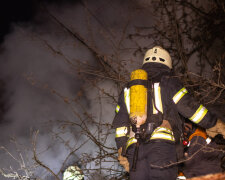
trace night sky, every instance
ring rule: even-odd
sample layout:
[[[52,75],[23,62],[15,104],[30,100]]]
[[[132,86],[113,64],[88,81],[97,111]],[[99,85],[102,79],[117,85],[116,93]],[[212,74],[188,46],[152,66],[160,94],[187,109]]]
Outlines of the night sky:
[[[5,1],[1,2],[0,11],[0,22],[1,22],[0,39],[1,43],[3,40],[5,35],[10,32],[11,29],[10,28],[11,23],[26,22],[31,21],[37,10],[37,8],[33,0],[23,0],[19,1],[13,0],[7,0],[9,1]]]
[[[11,23],[24,23],[32,21],[35,15],[40,9],[40,5],[44,2],[50,4],[56,4],[60,6],[60,5],[69,3],[72,4],[76,2],[79,2],[79,0],[19,0],[21,1],[13,0],[9,0],[1,2],[0,9],[0,18],[1,26],[0,33],[0,42],[4,41],[4,36],[10,32],[11,30]]]

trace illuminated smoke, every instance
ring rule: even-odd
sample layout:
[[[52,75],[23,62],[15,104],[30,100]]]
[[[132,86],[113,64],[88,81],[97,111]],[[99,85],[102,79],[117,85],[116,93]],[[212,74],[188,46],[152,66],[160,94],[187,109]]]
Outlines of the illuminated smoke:
[[[42,161],[56,172],[61,167],[62,163],[69,151],[59,140],[52,139],[50,133],[58,131],[56,123],[52,123],[51,126],[46,125],[49,121],[56,122],[56,120],[67,120],[76,121],[70,108],[57,96],[43,86],[45,85],[56,90],[67,97],[76,97],[77,93],[84,90],[83,88],[87,87],[84,81],[79,79],[78,77],[65,62],[65,58],[52,52],[45,42],[49,43],[55,50],[59,50],[63,55],[71,60],[76,61],[76,59],[86,61],[93,64],[95,58],[88,48],[84,46],[78,41],[74,39],[52,20],[46,12],[41,9],[32,22],[21,24],[12,24],[13,31],[5,37],[5,41],[2,45],[0,73],[2,78],[6,84],[5,102],[9,108],[5,114],[0,129],[1,134],[0,139],[3,145],[11,152],[17,156],[15,146],[9,142],[9,137],[14,137],[22,144],[26,147],[31,147],[31,137],[33,130],[39,129],[38,142],[37,146],[38,152],[42,152],[50,145],[52,149],[39,155]],[[151,25],[151,19],[145,19],[146,13],[133,14],[134,2],[129,4],[121,0],[110,2],[112,1],[87,1],[88,10],[80,3],[57,6],[53,5],[47,5],[48,10],[67,26],[87,39],[89,44],[95,44],[96,48],[104,55],[111,55],[116,51],[110,41],[118,42],[122,38],[124,28],[130,19],[132,23],[126,29],[126,35],[130,32],[134,32],[133,25]],[[96,106],[95,100],[97,91],[86,89],[86,94],[81,101],[87,105],[87,110],[95,115],[96,119],[101,118],[106,122],[111,123],[114,113],[114,104],[108,101],[103,99],[100,105]],[[17,166],[15,162],[11,159],[1,150],[0,157],[1,160],[0,167]],[[85,138],[78,138],[80,135],[75,132],[69,132],[63,135],[63,138],[73,144],[78,140],[82,142]],[[119,57],[122,59],[132,59],[136,62],[132,65],[128,65],[130,69],[134,68],[136,64],[141,64],[141,60],[129,53],[132,51],[126,51]],[[99,85],[110,93],[117,94],[117,89],[110,81],[106,81]],[[125,40],[121,46],[123,48],[127,48],[134,47],[136,43],[128,41],[125,36]],[[89,144],[83,148],[89,152],[93,152],[94,144]],[[116,146],[112,136],[110,141],[106,143]],[[92,39],[88,28],[91,28],[93,37]],[[102,113],[99,113],[99,106],[102,106]],[[86,26],[88,21],[90,22],[90,27]],[[34,82],[28,80],[34,77]],[[31,151],[26,154],[31,157]],[[42,173],[48,175],[48,173],[38,170]],[[82,151],[78,151],[78,155],[82,153]]]

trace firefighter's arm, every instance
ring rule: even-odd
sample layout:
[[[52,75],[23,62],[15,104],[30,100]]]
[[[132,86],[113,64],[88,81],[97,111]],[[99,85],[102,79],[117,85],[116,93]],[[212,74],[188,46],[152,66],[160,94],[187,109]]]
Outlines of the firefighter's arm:
[[[171,78],[169,81],[168,86],[170,86],[170,90],[171,90],[170,94],[170,98],[172,98],[172,100],[176,108],[181,115],[187,118],[194,123],[199,125],[201,127],[208,129],[216,125],[217,119],[216,115],[211,112],[203,105],[197,102],[188,92],[188,91],[177,78]]]
[[[129,119],[129,114],[128,114],[126,106],[124,100],[124,95],[123,91],[122,91],[119,97],[118,103],[116,107],[115,113],[116,113],[112,124],[115,130],[115,139],[118,150],[119,149],[125,145],[128,139],[129,127],[130,126]]]
[[[129,164],[127,158],[125,157],[124,156],[122,152],[124,152],[125,151],[126,143],[128,139],[129,128],[130,124],[129,121],[129,117],[126,106],[124,100],[124,93],[122,92],[119,97],[118,103],[116,107],[116,114],[113,121],[113,126],[115,129],[115,139],[118,150],[118,159],[120,163],[125,169],[128,173],[129,171]]]

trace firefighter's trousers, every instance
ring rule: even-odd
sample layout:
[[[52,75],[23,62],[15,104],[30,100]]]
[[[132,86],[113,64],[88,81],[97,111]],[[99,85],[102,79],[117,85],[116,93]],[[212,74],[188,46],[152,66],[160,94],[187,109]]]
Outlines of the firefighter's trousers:
[[[128,148],[127,153],[128,160],[130,165],[130,180],[174,180],[176,179],[178,170],[176,165],[173,165],[170,164],[177,161],[176,156],[176,152],[175,145],[165,140],[158,140],[154,142],[150,142],[146,144],[141,143],[139,147],[138,158],[136,166],[136,171],[131,170],[134,151],[135,151],[135,144]],[[166,167],[168,165],[172,166]]]

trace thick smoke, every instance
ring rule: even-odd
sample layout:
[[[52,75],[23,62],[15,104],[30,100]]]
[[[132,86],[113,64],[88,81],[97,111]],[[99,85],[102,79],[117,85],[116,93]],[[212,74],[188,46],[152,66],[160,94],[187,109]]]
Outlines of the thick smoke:
[[[66,97],[74,98],[83,90],[85,94],[80,101],[86,106],[88,112],[92,113],[96,120],[108,123],[111,123],[114,113],[115,103],[102,96],[99,101],[99,94],[98,90],[89,89],[87,83],[79,78],[77,74],[65,60],[68,59],[76,64],[76,60],[86,61],[95,67],[95,58],[90,50],[79,41],[66,32],[62,27],[53,20],[47,12],[42,9],[36,16],[33,22],[24,24],[12,24],[13,31],[5,37],[5,41],[2,45],[3,50],[0,55],[1,59],[1,64],[0,68],[1,76],[5,83],[6,92],[4,95],[5,103],[8,109],[0,126],[1,138],[1,145],[7,148],[15,157],[20,158],[14,144],[10,142],[10,138],[14,137],[19,144],[19,149],[25,147],[30,148],[32,141],[31,139],[33,130],[40,130],[37,139],[37,151],[42,152],[39,158],[55,172],[59,170],[62,165],[62,163],[69,151],[60,140],[56,138],[52,138],[52,132],[59,132],[57,125],[57,120],[70,120],[75,122],[79,122],[74,115],[70,107],[56,93],[52,93],[52,89]],[[85,3],[56,6],[52,5],[46,5],[48,11],[67,26],[71,30],[79,34],[87,40],[87,42],[104,55],[112,55],[120,48],[126,49],[120,55],[121,60],[133,60],[135,63],[127,68],[133,69],[136,64],[140,65],[141,60],[131,54],[129,49],[136,48],[136,43],[129,41],[125,35],[134,32],[133,25],[146,25],[150,26],[151,22],[150,18],[145,18],[148,14],[140,11],[134,12],[135,1],[127,4],[127,1],[117,0],[119,1],[88,1]],[[65,141],[69,140],[71,146],[87,139],[78,134],[74,131],[65,133],[61,136]],[[17,168],[19,165],[2,150],[0,154],[1,161],[0,166],[6,168],[10,166]],[[118,95],[116,87],[111,81],[103,81],[99,85],[109,93],[114,95]],[[89,153],[94,151],[95,145],[91,143],[83,147],[83,149],[76,155],[79,156],[83,152]],[[107,145],[115,146],[112,136]],[[40,172],[47,177],[49,173],[39,170],[34,173]],[[30,159],[32,152],[28,150],[26,154]],[[121,39],[125,39],[119,46],[115,47]],[[52,48],[60,53],[53,52]],[[47,149],[50,145],[51,149]]]

